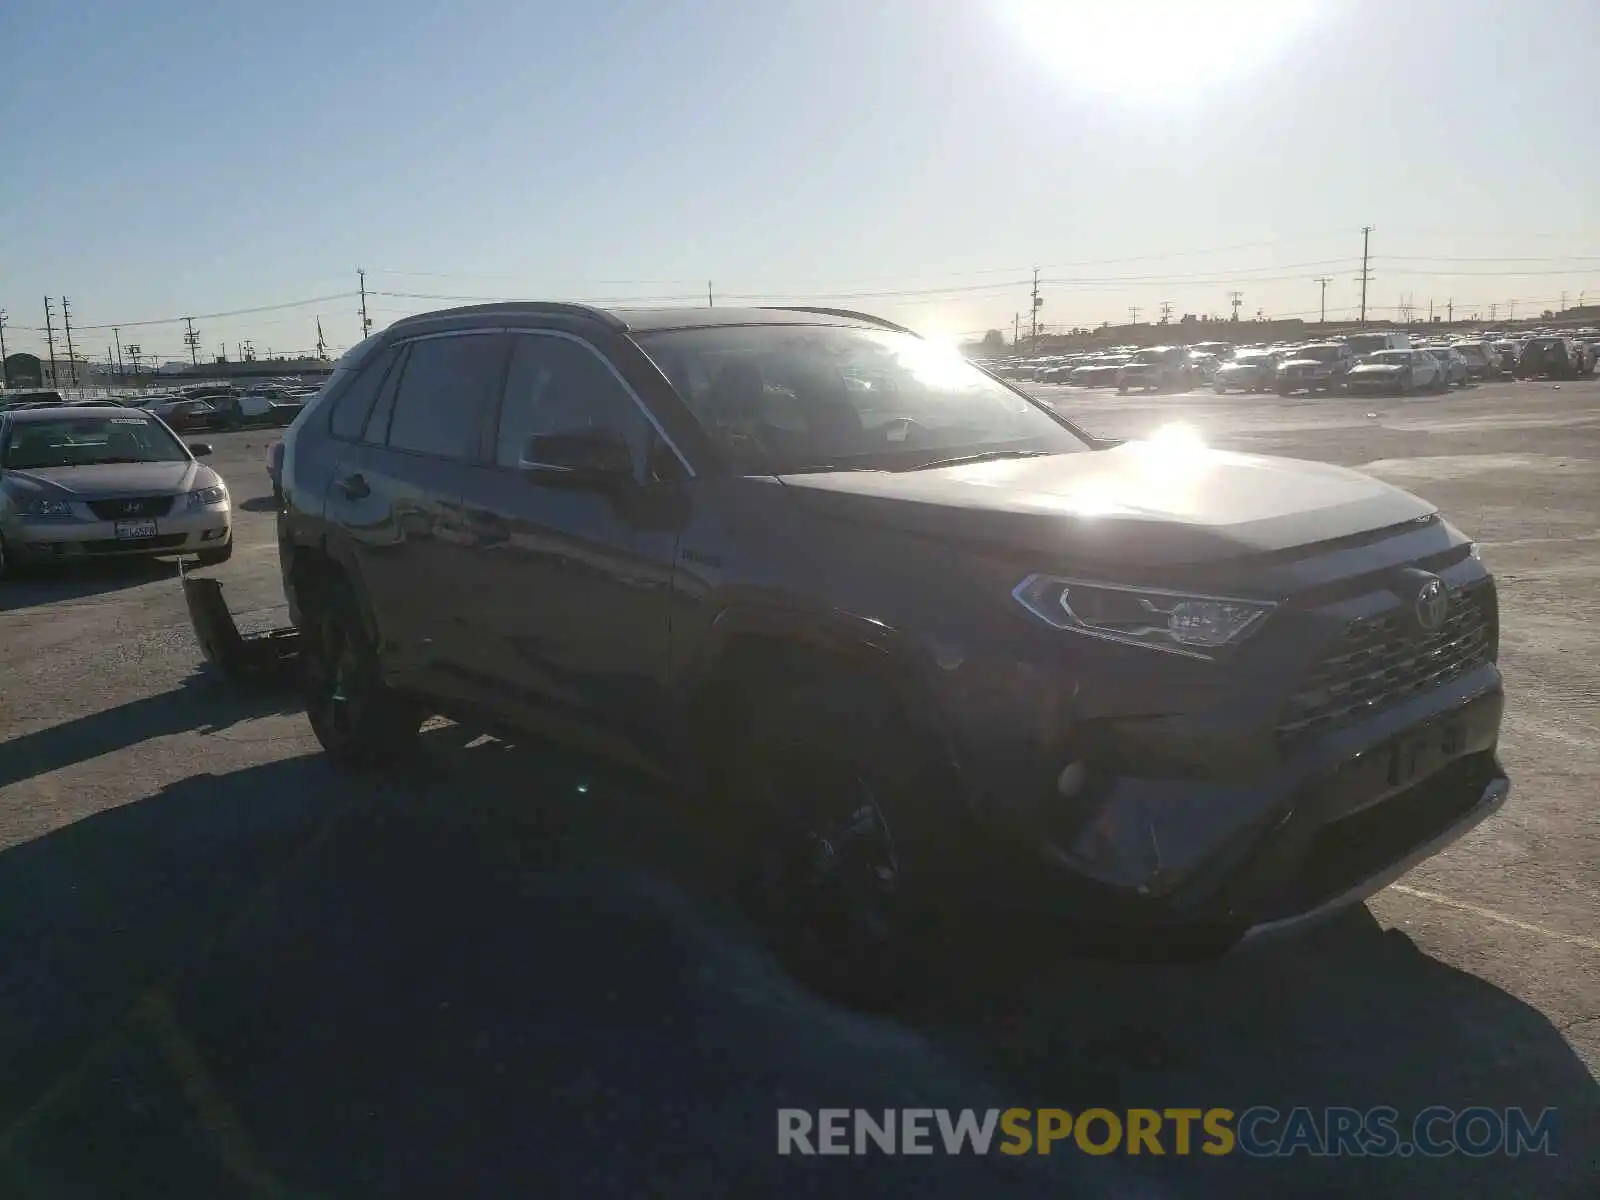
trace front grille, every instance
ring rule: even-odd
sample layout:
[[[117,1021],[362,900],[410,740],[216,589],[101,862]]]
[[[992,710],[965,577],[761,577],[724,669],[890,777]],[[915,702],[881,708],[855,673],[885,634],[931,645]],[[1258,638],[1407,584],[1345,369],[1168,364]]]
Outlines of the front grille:
[[[80,543],[84,552],[90,554],[116,553],[143,550],[152,550],[182,546],[186,540],[186,535],[181,533],[146,537],[90,540]]]
[[[1408,613],[1403,609],[1353,622],[1289,702],[1276,731],[1283,740],[1345,727],[1461,676],[1491,660],[1496,642],[1496,608],[1492,585],[1485,583],[1452,594],[1452,606],[1442,629],[1422,636],[1408,629]]]
[[[97,518],[105,520],[153,518],[168,515],[175,497],[164,496],[98,500],[89,501],[88,506]]]

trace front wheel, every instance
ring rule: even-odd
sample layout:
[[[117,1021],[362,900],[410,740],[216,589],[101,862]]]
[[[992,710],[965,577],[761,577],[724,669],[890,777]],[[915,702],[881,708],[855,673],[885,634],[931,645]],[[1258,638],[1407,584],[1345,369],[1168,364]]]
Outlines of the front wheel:
[[[897,706],[843,680],[836,684],[799,687],[758,700],[720,775],[721,806],[745,831],[738,870],[750,885],[752,908],[777,954],[802,982],[835,999],[872,1008],[895,1004],[918,986],[933,963],[923,940],[929,910],[912,899],[935,900],[918,880],[945,881],[936,847],[969,842],[956,827],[961,810],[934,755],[897,714]]]
[[[1223,384],[1217,383],[1213,385],[1214,394],[1221,395],[1226,394],[1226,388]]]
[[[382,681],[375,645],[346,586],[333,585],[309,613],[304,660],[305,703],[312,730],[328,756],[341,766],[366,767],[385,765],[404,757],[414,748],[424,716]]]

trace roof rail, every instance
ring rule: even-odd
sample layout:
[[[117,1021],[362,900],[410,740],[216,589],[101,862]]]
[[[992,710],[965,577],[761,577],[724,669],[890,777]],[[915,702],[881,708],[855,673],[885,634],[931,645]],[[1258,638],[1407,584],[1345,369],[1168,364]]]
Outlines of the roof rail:
[[[839,308],[804,306],[775,306],[782,311],[791,311],[839,317],[859,320],[890,330],[919,336],[912,330],[872,314]]]
[[[499,301],[432,311],[407,316],[394,323],[397,327],[427,320],[464,316],[485,315],[497,313],[533,313],[579,317],[599,322],[615,330],[626,330],[626,323],[610,311],[581,303],[548,301]]]

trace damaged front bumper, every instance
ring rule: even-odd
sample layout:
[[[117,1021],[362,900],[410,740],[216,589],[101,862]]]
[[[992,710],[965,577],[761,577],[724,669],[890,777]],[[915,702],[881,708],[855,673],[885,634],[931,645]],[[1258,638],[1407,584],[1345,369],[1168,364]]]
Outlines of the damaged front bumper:
[[[222,584],[217,579],[185,573],[181,579],[185,601],[195,635],[206,661],[228,678],[283,683],[293,681],[297,668],[300,640],[299,630],[290,625],[247,635],[241,633],[223,596]]]

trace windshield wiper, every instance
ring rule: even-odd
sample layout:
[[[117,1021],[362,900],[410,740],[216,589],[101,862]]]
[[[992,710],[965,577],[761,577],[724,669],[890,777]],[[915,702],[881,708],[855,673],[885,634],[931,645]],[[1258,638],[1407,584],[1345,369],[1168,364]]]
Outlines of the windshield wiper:
[[[931,469],[1009,459],[1013,459],[1052,456],[1058,452],[1041,450],[995,450],[932,460],[901,469],[908,471]]]

